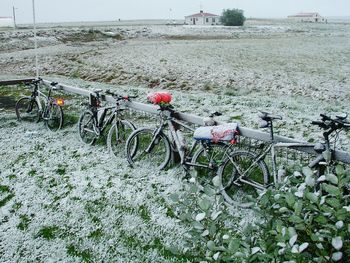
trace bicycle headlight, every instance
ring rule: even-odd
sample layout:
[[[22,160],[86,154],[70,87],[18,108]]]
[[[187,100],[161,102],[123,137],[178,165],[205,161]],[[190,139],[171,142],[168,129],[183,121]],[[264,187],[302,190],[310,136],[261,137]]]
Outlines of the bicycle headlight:
[[[64,99],[60,98],[59,98],[55,100],[55,103],[59,106],[63,106],[64,104]]]

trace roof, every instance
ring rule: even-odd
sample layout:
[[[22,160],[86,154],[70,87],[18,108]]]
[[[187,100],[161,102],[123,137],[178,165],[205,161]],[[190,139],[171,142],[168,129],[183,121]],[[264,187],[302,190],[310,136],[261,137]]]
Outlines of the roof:
[[[319,14],[315,12],[313,13],[301,13],[294,15],[288,16],[291,17],[312,17],[316,15],[320,15]]]
[[[217,15],[209,13],[200,12],[200,13],[195,14],[188,16],[185,17],[193,17],[191,18],[195,17],[193,18],[200,17],[219,17],[219,15]]]

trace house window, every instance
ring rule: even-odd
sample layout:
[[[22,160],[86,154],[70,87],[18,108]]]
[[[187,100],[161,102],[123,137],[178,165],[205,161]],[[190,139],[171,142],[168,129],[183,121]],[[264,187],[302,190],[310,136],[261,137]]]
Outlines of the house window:
[[[193,21],[192,17],[190,20]]]
[[[212,22],[215,23],[216,22],[214,17],[213,19],[212,17]]]
[[[206,18],[206,22],[208,23],[209,22],[209,18]]]
[[[196,18],[196,21],[198,21],[198,18]]]

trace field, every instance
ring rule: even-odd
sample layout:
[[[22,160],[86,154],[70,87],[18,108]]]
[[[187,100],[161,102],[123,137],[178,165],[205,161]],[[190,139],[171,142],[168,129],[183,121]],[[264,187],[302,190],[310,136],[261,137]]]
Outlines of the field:
[[[291,23],[281,20],[249,20],[243,28],[172,26],[157,24],[120,24],[72,25],[41,27],[38,32],[40,75],[47,79],[91,89],[97,88],[110,89],[126,94],[138,94],[138,101],[146,102],[146,94],[152,91],[167,90],[173,92],[174,106],[179,110],[203,116],[210,110],[223,112],[222,120],[239,122],[242,126],[257,128],[257,112],[261,110],[283,115],[283,120],[277,124],[278,134],[309,141],[319,140],[321,132],[308,123],[322,113],[350,112],[349,102],[350,96],[350,23],[309,24]],[[150,165],[140,169],[131,169],[123,158],[111,158],[103,142],[91,148],[80,142],[77,135],[75,122],[82,109],[80,104],[85,98],[61,93],[66,99],[65,112],[68,120],[65,128],[57,133],[49,133],[41,123],[20,123],[16,121],[12,103],[25,91],[24,87],[0,87],[0,94],[0,256],[1,262],[51,262],[55,261],[70,262],[176,262],[197,261],[191,255],[192,245],[187,242],[192,225],[178,219],[182,213],[196,218],[196,202],[189,202],[187,211],[174,207],[174,195],[184,196],[195,185],[185,179],[183,170],[179,167],[162,172],[154,171]],[[0,79],[34,76],[35,72],[32,31],[27,28],[16,31],[0,31]],[[248,225],[254,225],[257,218],[255,212],[240,205],[247,200],[243,194],[237,197],[237,205],[229,209],[230,218],[225,221],[238,237]],[[348,151],[350,135],[342,132],[338,146]],[[149,125],[146,116],[133,113],[138,125]]]

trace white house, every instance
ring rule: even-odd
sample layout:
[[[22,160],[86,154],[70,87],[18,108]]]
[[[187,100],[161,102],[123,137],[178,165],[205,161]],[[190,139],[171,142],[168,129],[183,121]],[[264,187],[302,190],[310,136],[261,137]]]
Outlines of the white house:
[[[324,17],[322,17],[319,13],[313,12],[315,13],[301,13],[294,15],[288,16],[288,19],[299,22],[315,22],[313,23],[321,22],[326,23],[327,21],[328,20]]]
[[[218,15],[213,14],[209,13],[206,13],[201,10],[200,13],[195,14],[188,16],[185,17],[185,23],[189,25],[216,25],[220,24],[220,16]]]
[[[0,27],[14,27],[14,21],[12,17],[0,17]]]

